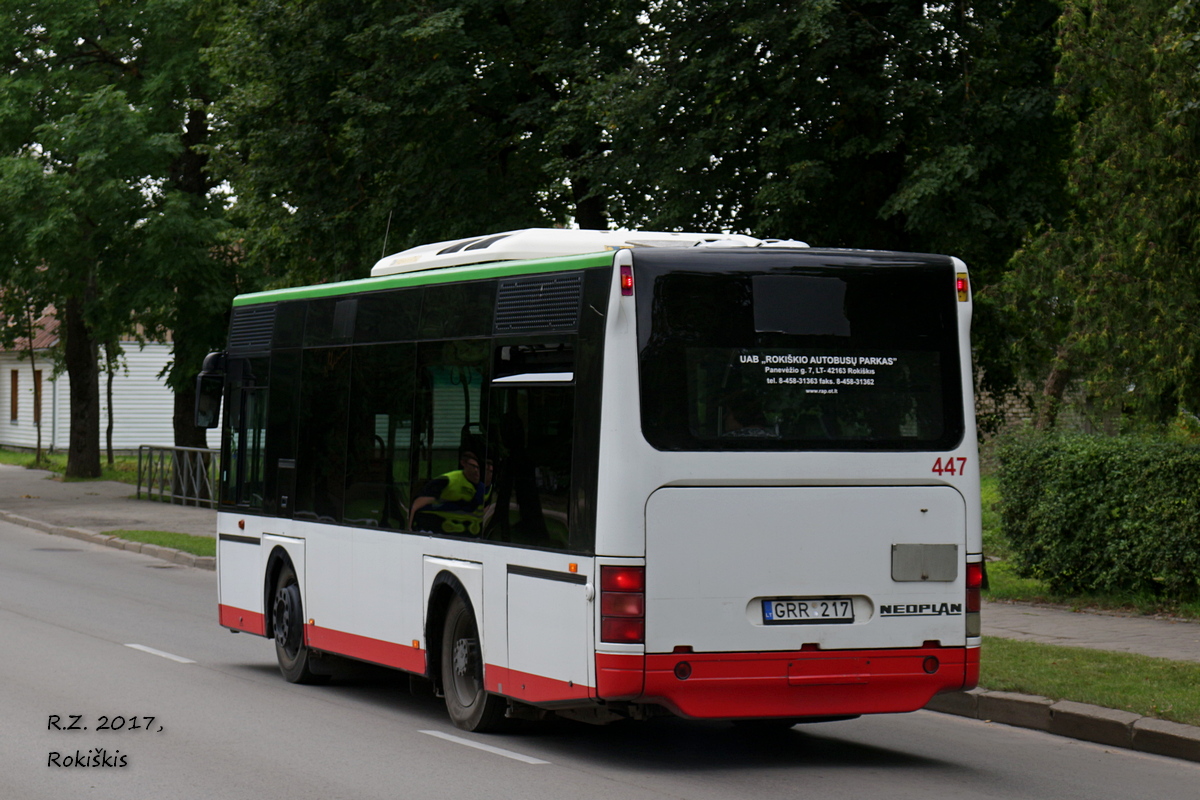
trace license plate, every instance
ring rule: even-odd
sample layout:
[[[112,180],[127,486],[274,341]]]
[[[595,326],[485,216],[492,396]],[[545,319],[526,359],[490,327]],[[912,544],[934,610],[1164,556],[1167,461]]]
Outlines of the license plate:
[[[851,598],[836,597],[832,598],[801,599],[789,598],[762,600],[763,623],[767,625],[794,624],[850,623],[854,621],[853,604]]]

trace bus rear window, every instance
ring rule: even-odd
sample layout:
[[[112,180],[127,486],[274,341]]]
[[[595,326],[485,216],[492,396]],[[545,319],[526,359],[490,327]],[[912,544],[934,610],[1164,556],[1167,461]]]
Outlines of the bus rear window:
[[[944,450],[956,446],[964,433],[954,273],[949,259],[911,260],[896,264],[842,264],[841,257],[817,252],[790,266],[758,266],[763,259],[726,255],[724,263],[707,254],[693,263],[635,263],[638,298],[642,427],[647,440],[659,450]]]

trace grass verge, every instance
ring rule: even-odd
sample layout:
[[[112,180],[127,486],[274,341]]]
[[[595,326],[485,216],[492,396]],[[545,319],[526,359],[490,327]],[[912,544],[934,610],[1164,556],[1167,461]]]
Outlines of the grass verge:
[[[102,455],[102,473],[99,478],[91,479],[63,478],[66,468],[67,458],[64,453],[50,454],[43,452],[41,463],[35,463],[34,453],[12,451],[0,449],[0,464],[4,464],[48,470],[57,474],[60,479],[72,481],[81,480],[102,480],[117,481],[133,485],[137,485],[137,455],[114,456],[114,464],[110,467]]]
[[[113,535],[125,540],[167,547],[179,550],[199,556],[216,556],[216,541],[213,537],[197,536],[172,532],[158,531],[114,530],[105,532],[108,535]]]
[[[980,685],[986,689],[1044,696],[1056,700],[1068,700],[1121,710],[1191,725],[1200,725],[1200,664],[1128,654],[985,637],[982,651]]]

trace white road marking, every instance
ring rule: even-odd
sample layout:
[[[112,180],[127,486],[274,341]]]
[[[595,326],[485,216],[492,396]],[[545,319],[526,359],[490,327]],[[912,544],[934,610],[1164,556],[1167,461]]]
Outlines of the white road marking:
[[[125,646],[151,654],[185,664],[190,664],[197,663],[193,660],[189,659],[169,653],[152,648],[139,644],[131,644],[127,643]]]
[[[476,742],[449,734],[432,730],[421,730],[422,733],[484,751],[530,764],[548,764],[549,762],[529,756],[500,748]]]

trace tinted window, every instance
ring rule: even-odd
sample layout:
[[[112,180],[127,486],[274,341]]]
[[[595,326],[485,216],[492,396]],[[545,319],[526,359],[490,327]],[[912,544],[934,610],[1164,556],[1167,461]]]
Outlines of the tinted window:
[[[485,340],[422,343],[418,348],[417,397],[415,420],[417,453],[415,457],[409,520],[413,529],[453,535],[478,536],[482,534],[485,519],[494,503],[491,472],[488,468],[488,443],[484,428],[483,391],[491,344]]]
[[[350,363],[350,348],[321,348],[304,351],[302,361],[302,381],[297,419],[296,494],[294,517],[298,519],[318,519],[324,521],[339,521],[342,515],[346,468],[347,407]]]
[[[347,484],[343,517],[347,524],[396,529],[407,528],[413,423],[415,344],[388,344],[356,347],[353,353],[351,392],[348,420]]]
[[[953,269],[948,261],[886,266],[830,263],[738,270],[751,259],[714,254],[693,263],[661,263],[637,270],[643,431],[652,445],[661,450],[854,449],[948,449],[960,441],[963,429]]]
[[[491,336],[495,302],[496,283],[491,280],[474,283],[450,284],[428,286],[424,288],[419,336],[423,339],[433,339],[484,336]]]
[[[407,289],[366,294],[359,298],[356,335],[356,342],[373,342],[410,341],[417,338],[421,301],[421,289]]]

